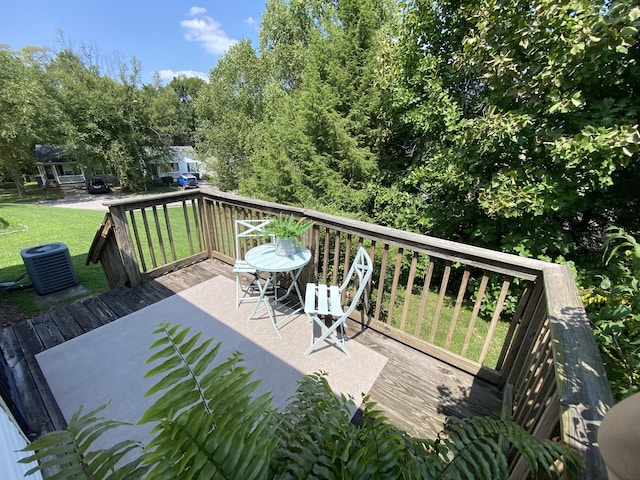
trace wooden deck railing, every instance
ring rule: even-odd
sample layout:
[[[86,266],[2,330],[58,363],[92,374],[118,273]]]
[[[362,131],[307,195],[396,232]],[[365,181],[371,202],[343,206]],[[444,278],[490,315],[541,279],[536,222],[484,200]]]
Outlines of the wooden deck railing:
[[[92,262],[101,257],[97,253],[111,229],[105,226],[110,222],[115,229],[114,240],[120,253],[120,275],[107,275],[135,285],[144,279],[202,258],[216,258],[233,264],[234,256],[233,220],[262,218],[280,213],[309,218],[315,224],[302,240],[313,252],[313,260],[301,279],[339,284],[357,248],[364,245],[374,260],[374,274],[364,302],[355,319],[427,354],[434,356],[499,386],[505,393],[506,415],[540,437],[558,437],[585,456],[586,468],[577,478],[607,478],[595,437],[600,420],[613,401],[601,360],[570,270],[566,267],[303,209],[246,198],[226,193],[193,191],[112,203],[103,228],[94,241]],[[527,467],[523,460],[513,456],[511,478],[525,478]],[[176,253],[176,231],[184,243],[181,254]],[[114,257],[109,255],[109,269],[114,270]]]

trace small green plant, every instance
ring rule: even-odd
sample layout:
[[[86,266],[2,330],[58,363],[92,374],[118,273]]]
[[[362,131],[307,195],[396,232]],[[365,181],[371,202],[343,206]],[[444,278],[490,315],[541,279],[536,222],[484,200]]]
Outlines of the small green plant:
[[[588,289],[581,295],[592,324],[595,337],[600,349],[609,380],[615,397],[619,401],[639,391],[640,381],[640,244],[634,237],[618,227],[609,227],[605,236],[603,262],[607,269],[599,278],[599,284]]]
[[[146,376],[159,378],[146,395],[158,394],[158,398],[138,423],[153,425],[152,438],[147,446],[125,440],[106,450],[91,450],[90,444],[104,432],[118,427],[120,423],[98,418],[97,409],[84,416],[79,413],[72,418],[66,431],[48,433],[24,449],[32,454],[20,462],[41,461],[32,471],[57,468],[56,478],[109,479],[270,479],[385,479],[410,478],[433,479],[456,478],[493,479],[508,478],[508,460],[499,441],[501,436],[511,442],[530,464],[533,472],[547,471],[553,476],[560,477],[559,464],[569,473],[581,467],[581,461],[575,453],[560,443],[537,439],[517,424],[484,417],[477,417],[449,422],[437,440],[417,439],[391,425],[368,397],[363,397],[362,426],[350,422],[354,400],[333,394],[324,373],[303,376],[299,381],[297,390],[283,411],[274,410],[269,394],[255,395],[258,384],[244,366],[241,354],[236,353],[211,369],[221,344],[212,345],[212,338],[200,342],[200,334],[189,335],[189,329],[164,323],[154,332],[161,336],[151,347],[155,351],[149,361],[155,364]]]
[[[301,246],[300,238],[314,223],[303,217],[297,220],[293,215],[286,216],[286,217],[281,214],[271,219],[270,223],[265,228],[264,233],[265,237],[270,236],[274,236],[278,238],[290,240],[294,241],[297,245]]]

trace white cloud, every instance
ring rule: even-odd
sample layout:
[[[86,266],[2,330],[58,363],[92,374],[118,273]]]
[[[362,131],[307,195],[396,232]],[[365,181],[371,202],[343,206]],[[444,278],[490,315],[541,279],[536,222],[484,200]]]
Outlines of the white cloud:
[[[200,14],[205,14],[207,10],[206,9],[206,8],[194,6],[190,8],[188,16],[196,16]]]
[[[209,78],[206,73],[190,70],[175,71],[168,69],[164,69],[157,72],[159,78],[164,82],[170,82],[173,78],[178,77],[195,77],[203,79],[207,83]]]
[[[191,7],[189,14],[192,18],[183,20],[179,23],[186,31],[184,38],[188,41],[193,41],[202,43],[206,52],[218,55],[226,52],[230,47],[236,43],[236,40],[229,38],[222,28],[220,24],[211,17],[206,14],[206,9],[199,7]]]
[[[246,24],[252,26],[256,24],[256,20],[252,17],[249,17],[244,20],[245,25]]]

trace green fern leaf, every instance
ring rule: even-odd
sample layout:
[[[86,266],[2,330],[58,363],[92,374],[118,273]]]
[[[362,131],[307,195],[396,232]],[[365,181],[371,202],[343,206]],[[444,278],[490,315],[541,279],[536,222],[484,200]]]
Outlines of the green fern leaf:
[[[141,465],[144,457],[139,444],[133,441],[127,440],[106,449],[99,449],[91,450],[92,444],[106,432],[124,425],[130,425],[125,423],[105,419],[96,415],[106,408],[106,404],[83,414],[82,407],[70,418],[67,430],[52,432],[44,435],[27,446],[23,451],[34,452],[19,461],[27,463],[37,461],[38,465],[28,471],[27,476],[37,471],[47,471],[51,470],[56,472],[48,478],[79,478],[98,479],[107,477],[116,479],[121,478],[118,474],[119,469],[142,473],[147,469]],[[123,463],[125,455],[132,459],[127,463]]]

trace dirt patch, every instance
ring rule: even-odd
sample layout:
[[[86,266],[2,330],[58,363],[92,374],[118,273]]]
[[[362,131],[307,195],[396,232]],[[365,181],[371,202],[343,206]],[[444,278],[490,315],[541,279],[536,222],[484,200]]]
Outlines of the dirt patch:
[[[0,293],[0,327],[4,327],[19,323],[28,319],[29,316],[20,312],[17,307],[7,296]]]

